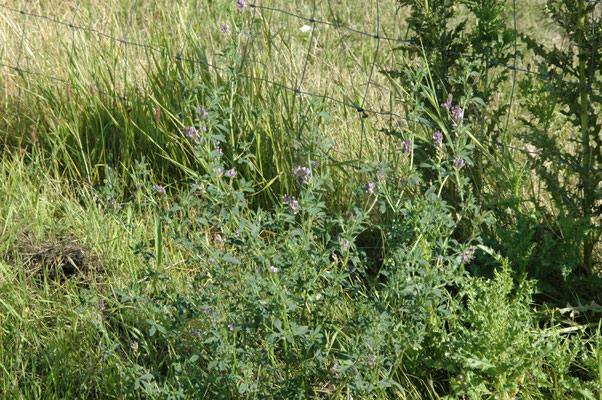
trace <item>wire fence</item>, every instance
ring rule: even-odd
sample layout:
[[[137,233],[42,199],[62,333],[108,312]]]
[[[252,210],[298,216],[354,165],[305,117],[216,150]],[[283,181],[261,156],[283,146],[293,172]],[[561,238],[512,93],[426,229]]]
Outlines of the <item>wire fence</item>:
[[[425,46],[414,40],[388,36],[381,29],[380,1],[376,0],[376,12],[373,32],[368,32],[340,23],[315,18],[317,9],[316,0],[313,0],[310,16],[298,14],[286,9],[254,3],[238,2],[251,10],[250,35],[243,49],[243,63],[250,63],[249,58],[253,40],[254,27],[260,14],[277,14],[309,25],[310,36],[301,72],[287,83],[249,73],[242,67],[239,77],[254,80],[292,92],[299,96],[306,96],[337,104],[355,111],[362,127],[360,149],[360,160],[365,138],[364,119],[369,114],[393,118],[397,120],[421,124],[434,129],[434,125],[427,120],[408,116],[386,109],[374,107],[368,100],[369,88],[374,85],[375,68],[383,43],[412,46],[433,52],[480,61],[492,66],[504,68],[512,72],[512,88],[509,96],[505,126],[507,130],[515,94],[515,88],[518,74],[530,75],[546,81],[554,81],[569,86],[585,89],[591,93],[602,93],[602,88],[593,86],[593,78],[585,85],[579,82],[564,79],[556,74],[536,71],[516,65],[519,55],[517,49],[517,41],[520,33],[517,28],[516,2],[513,0],[513,21],[512,28],[514,35],[513,63],[509,64],[477,54],[464,53],[447,49],[443,43],[441,47]],[[304,88],[317,31],[320,25],[376,42],[374,53],[368,67],[368,74],[360,100],[355,102],[329,93],[319,93]],[[115,36],[92,27],[75,24],[81,7],[81,0],[75,4],[72,19],[64,20],[48,15],[39,14],[29,10],[30,0],[26,0],[21,8],[0,3],[0,8],[6,12],[17,13],[22,16],[21,35],[15,65],[0,60],[0,68],[7,68],[25,77],[29,75],[48,79],[68,86],[69,80],[36,71],[23,67],[22,62],[28,18],[40,19],[72,30],[74,36],[77,31],[89,33],[129,47],[142,49],[166,56],[176,62],[188,62],[198,64],[217,71],[226,71],[228,67],[190,55],[184,55],[184,44],[176,55],[156,45],[134,41],[129,39],[139,0],[131,0],[124,36]],[[497,147],[543,158],[552,162],[579,170],[600,173],[602,169],[584,166],[564,159],[557,154],[546,154],[538,150],[521,148],[487,138],[479,138]],[[123,57],[125,62],[123,90],[120,94],[116,88],[112,93],[104,92],[104,94],[126,102],[138,102],[137,98],[128,95],[128,51],[126,50]],[[200,1],[195,0],[187,29],[191,29],[192,25],[200,22]],[[601,0],[584,0],[588,4],[599,4]],[[593,34],[591,47],[595,48],[597,38]],[[594,20],[594,8],[592,8],[592,24]],[[590,96],[590,109],[592,109],[592,96]]]

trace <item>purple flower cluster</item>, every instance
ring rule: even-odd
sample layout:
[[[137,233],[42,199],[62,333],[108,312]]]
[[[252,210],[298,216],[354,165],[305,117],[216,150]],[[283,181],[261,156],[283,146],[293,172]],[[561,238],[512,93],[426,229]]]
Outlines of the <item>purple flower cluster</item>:
[[[200,118],[202,119],[206,119],[208,116],[208,114],[203,105],[199,105],[198,110],[197,108],[197,113],[198,113]],[[198,121],[198,118],[197,119]]]
[[[296,180],[299,184],[304,185],[308,183],[311,177],[311,172],[309,168],[297,165],[293,168],[292,175]]]
[[[350,242],[346,239],[345,239],[339,235],[338,237],[338,241],[340,246],[345,249],[348,249],[350,245]]]
[[[284,204],[288,205],[291,213],[293,214],[297,214],[299,210],[299,204],[297,200],[292,196],[289,196],[288,194],[284,194],[286,195],[283,195],[283,200]]]
[[[228,35],[230,31],[229,25],[225,23],[220,27],[221,31],[224,35]]]
[[[456,105],[451,109],[452,117],[452,122],[453,126],[457,126],[461,124],[463,118],[464,112],[462,108],[458,105]]]
[[[374,182],[369,182],[365,185],[366,187],[366,193],[370,194],[374,194],[374,192],[376,185]]]
[[[182,130],[186,137],[192,139],[194,143],[198,144],[202,144],[204,141],[204,137],[200,136],[198,130],[193,126],[188,126],[183,128],[183,130]]]
[[[278,268],[274,266],[270,266],[270,268],[269,268],[272,273],[276,273],[280,270]]]
[[[436,148],[440,148],[442,144],[443,136],[442,132],[438,130],[433,134],[433,135],[432,139]]]
[[[190,332],[191,336],[195,337],[200,339],[203,333],[201,329],[193,328],[192,328]]]
[[[402,150],[403,154],[407,156],[408,155],[411,153],[412,147],[412,141],[408,139],[409,140],[404,140],[402,144]]]
[[[455,158],[453,162],[453,168],[457,170],[458,170],[464,167],[465,165],[465,161],[459,156]]]
[[[450,111],[452,118],[452,122],[453,126],[457,126],[460,125],[464,115],[464,110],[458,105],[452,107],[453,95],[449,93],[446,103],[441,104],[441,106],[449,111]]]
[[[445,108],[449,111],[451,108],[452,107],[451,104],[453,100],[453,96],[452,94],[448,94],[447,100],[446,103],[441,104],[441,107]]]
[[[237,12],[242,12],[247,6],[245,0],[237,0]]]
[[[164,194],[166,191],[165,187],[160,185],[154,185],[153,188],[156,192]]]
[[[237,171],[233,168],[231,169],[226,172],[226,176],[230,178],[231,178],[237,175]]]
[[[368,358],[369,360],[368,365],[373,366],[377,365],[376,364],[376,355],[373,354],[373,349],[371,345],[369,343],[368,347],[370,351],[368,354]]]
[[[462,263],[468,262],[469,260],[473,258],[475,250],[475,249],[471,247],[461,254],[460,259]]]

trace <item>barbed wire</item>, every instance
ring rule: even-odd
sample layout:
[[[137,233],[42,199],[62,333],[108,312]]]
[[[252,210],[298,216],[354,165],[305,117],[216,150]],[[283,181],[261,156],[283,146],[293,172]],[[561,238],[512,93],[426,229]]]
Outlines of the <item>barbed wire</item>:
[[[382,35],[380,24],[380,6],[378,0],[376,4],[376,26],[375,33],[364,32],[346,25],[315,19],[316,5],[314,0],[312,14],[310,18],[282,9],[249,3],[248,6],[253,9],[252,30],[257,10],[280,13],[312,24],[310,41],[298,85],[294,87],[262,77],[245,74],[242,67],[247,57],[251,36],[247,39],[238,76],[272,85],[292,92],[300,96],[306,96],[331,102],[353,109],[358,112],[362,128],[360,152],[363,147],[364,133],[364,118],[366,113],[394,118],[398,120],[419,124],[432,129],[437,128],[427,121],[416,118],[410,118],[390,111],[376,110],[366,106],[366,102],[380,48],[381,41],[385,41],[419,47],[444,54],[479,60],[491,65],[502,67],[513,71],[512,90],[509,99],[509,108],[505,126],[507,128],[513,100],[517,72],[530,74],[549,81],[553,80],[594,92],[602,93],[602,89],[593,87],[593,79],[589,79],[587,85],[572,81],[564,80],[554,74],[533,71],[516,66],[517,52],[516,2],[513,0],[514,40],[513,64],[509,65],[477,55],[451,51],[444,48],[424,46],[414,40],[394,38]],[[303,83],[309,61],[313,41],[317,24],[345,30],[376,40],[376,50],[370,67],[365,90],[359,104],[354,104],[344,100],[338,99],[331,95],[314,93],[303,90]],[[177,55],[152,45],[128,40],[138,0],[134,0],[129,17],[129,22],[123,37],[116,37],[94,28],[76,25],[75,21],[81,1],[78,1],[74,15],[70,23],[46,15],[42,15],[27,11],[28,0],[22,9],[17,9],[1,3],[1,8],[23,15],[24,21],[16,66],[0,62],[0,67],[6,67],[20,73],[34,75],[65,84],[70,84],[66,80],[22,68],[20,64],[25,35],[26,24],[25,20],[28,16],[41,19],[73,29],[94,34],[125,45],[137,47],[156,52],[179,62],[188,62],[203,65],[218,71],[227,72],[227,68],[201,59],[182,56],[185,45],[184,43]],[[483,139],[493,145],[531,155],[536,155],[579,170],[602,172],[602,169],[587,167],[536,151],[523,149],[489,139]],[[133,101],[127,97],[127,64],[124,79],[124,92],[122,96],[114,93],[102,93],[124,101]],[[194,16],[197,12],[198,0],[195,0],[193,13],[189,21],[188,30],[192,24]],[[602,0],[584,0],[589,3],[600,3]],[[126,49],[126,64],[128,62]],[[592,100],[590,95],[590,109]]]

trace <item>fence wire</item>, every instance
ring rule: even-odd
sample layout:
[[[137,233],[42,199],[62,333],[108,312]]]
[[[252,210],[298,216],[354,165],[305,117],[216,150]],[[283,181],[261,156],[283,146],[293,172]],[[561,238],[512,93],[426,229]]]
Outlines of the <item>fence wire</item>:
[[[385,36],[381,31],[380,1],[376,0],[376,16],[374,32],[366,32],[344,24],[316,19],[316,1],[313,0],[312,12],[310,17],[279,8],[253,3],[246,4],[252,11],[251,33],[255,23],[257,12],[268,12],[281,14],[311,24],[311,34],[307,52],[304,58],[303,68],[295,86],[274,81],[267,78],[246,74],[244,67],[249,54],[249,47],[254,38],[250,34],[245,44],[240,65],[239,77],[265,83],[294,93],[301,97],[306,96],[338,104],[356,111],[361,125],[360,152],[362,151],[365,138],[364,120],[367,114],[393,118],[410,123],[416,123],[434,129],[434,125],[425,120],[404,116],[390,110],[374,109],[366,102],[382,42],[402,44],[457,57],[481,61],[490,66],[502,67],[512,71],[513,77],[504,130],[507,131],[513,103],[516,82],[518,73],[534,76],[545,81],[552,81],[602,94],[602,88],[593,86],[594,68],[592,63],[591,76],[587,84],[563,79],[555,74],[535,71],[517,66],[518,49],[518,35],[516,9],[516,0],[513,0],[513,30],[514,36],[512,65],[478,55],[453,51],[446,49],[444,39],[441,47],[425,46],[413,40]],[[361,100],[356,104],[337,98],[330,94],[322,94],[303,90],[303,83],[306,75],[317,25],[322,25],[372,39],[376,41],[376,47]],[[27,17],[43,20],[72,29],[74,35],[78,31],[94,34],[125,46],[124,59],[126,66],[123,78],[123,94],[117,94],[116,79],[114,81],[113,93],[100,92],[117,100],[140,103],[128,96],[128,47],[135,47],[158,53],[170,58],[177,62],[188,62],[202,65],[224,73],[228,68],[198,58],[184,55],[185,42],[176,55],[154,45],[128,40],[139,0],[132,0],[126,30],[121,38],[96,29],[75,24],[76,18],[80,9],[80,0],[76,4],[73,18],[68,22],[46,15],[37,14],[28,10],[29,0],[25,0],[23,8],[19,9],[0,3],[0,9],[23,15],[16,65],[11,65],[0,60],[0,65],[23,75],[33,75],[68,85],[70,83],[64,79],[23,68],[21,62],[24,43],[27,32]],[[517,147],[486,138],[479,138],[504,150],[511,150],[530,155],[536,155],[550,161],[584,171],[602,172],[602,169],[570,162],[556,156]],[[198,13],[199,1],[195,0],[192,13],[186,28],[189,32]],[[602,0],[584,0],[589,4],[602,4]],[[75,57],[75,36],[73,36],[72,53]],[[592,109],[592,96],[588,96],[590,100],[589,108]],[[302,101],[298,115],[302,116]],[[592,10],[592,22],[596,21]],[[592,54],[596,52],[592,42]],[[591,30],[595,33],[595,24]],[[590,123],[588,114],[588,128]],[[594,43],[596,38],[592,35]]]

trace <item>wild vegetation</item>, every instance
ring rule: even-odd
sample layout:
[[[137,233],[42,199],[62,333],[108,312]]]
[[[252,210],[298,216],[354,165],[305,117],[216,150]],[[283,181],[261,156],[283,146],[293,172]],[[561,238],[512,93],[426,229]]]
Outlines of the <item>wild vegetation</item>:
[[[600,115],[601,4],[587,0],[530,1],[518,4],[497,0],[376,1],[360,2],[131,1],[47,2],[9,0],[0,5],[0,79],[2,139],[0,169],[0,397],[8,399],[123,398],[178,399],[602,399],[602,268],[600,264],[601,150]]]

